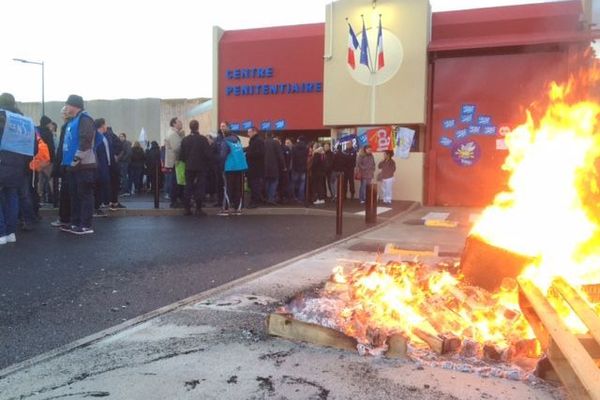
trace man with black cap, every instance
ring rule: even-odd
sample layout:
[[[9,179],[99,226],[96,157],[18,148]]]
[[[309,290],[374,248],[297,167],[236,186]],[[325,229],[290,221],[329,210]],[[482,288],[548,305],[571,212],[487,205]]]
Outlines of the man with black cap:
[[[67,178],[71,199],[71,226],[61,227],[61,230],[78,235],[90,234],[94,232],[92,228],[92,219],[94,207],[94,185],[96,169],[96,157],[94,151],[94,140],[95,134],[94,121],[91,116],[84,111],[83,97],[77,95],[70,95],[66,102],[66,113],[70,118],[66,128],[63,146],[63,155],[62,164],[67,170]]]

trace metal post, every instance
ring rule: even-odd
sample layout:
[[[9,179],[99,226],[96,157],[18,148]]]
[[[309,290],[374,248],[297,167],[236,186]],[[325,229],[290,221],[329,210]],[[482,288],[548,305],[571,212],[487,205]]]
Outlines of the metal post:
[[[366,206],[365,219],[366,223],[377,223],[377,183],[368,183],[366,189],[366,197],[365,208]]]
[[[161,168],[160,163],[160,162],[156,163],[155,172],[154,196],[154,208],[157,209],[160,207],[159,203],[160,193],[159,180],[160,166]]]
[[[340,236],[342,235],[343,221],[343,209],[344,205],[345,193],[346,192],[344,174],[342,173],[338,173],[337,178],[337,190],[336,213],[336,235]]]
[[[45,112],[45,95],[44,72],[44,63],[42,60],[41,64],[42,70],[42,115],[46,115]]]

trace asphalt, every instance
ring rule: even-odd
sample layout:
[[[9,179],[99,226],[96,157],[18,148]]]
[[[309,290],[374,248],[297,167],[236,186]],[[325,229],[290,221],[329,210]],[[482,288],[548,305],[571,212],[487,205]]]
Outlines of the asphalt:
[[[563,390],[534,380],[511,380],[499,377],[493,371],[507,367],[492,364],[483,376],[461,364],[442,358],[429,362],[361,356],[353,352],[332,349],[270,337],[266,332],[265,321],[268,315],[295,295],[320,285],[329,277],[334,266],[348,262],[367,261],[413,260],[416,256],[409,251],[398,255],[386,254],[381,251],[388,242],[401,249],[432,250],[421,259],[427,263],[435,263],[450,255],[460,255],[470,227],[471,215],[479,210],[451,208],[412,208],[377,226],[217,288],[203,292],[161,309],[138,317],[43,355],[0,371],[0,399],[25,399],[40,400],[103,397],[114,399],[330,399],[444,399],[553,400],[566,398]],[[429,226],[415,222],[431,211],[450,213],[450,219],[460,222],[454,228]],[[295,241],[310,240],[307,236],[296,234]]]
[[[336,240],[335,233],[335,220],[332,216],[290,215],[247,215],[239,217],[186,218],[182,216],[115,218],[95,219],[95,235],[77,237],[50,227],[46,218],[33,232],[19,233],[17,243],[0,247],[0,368],[39,354],[178,300],[220,285]],[[346,218],[344,234],[351,234],[367,227],[361,218]]]

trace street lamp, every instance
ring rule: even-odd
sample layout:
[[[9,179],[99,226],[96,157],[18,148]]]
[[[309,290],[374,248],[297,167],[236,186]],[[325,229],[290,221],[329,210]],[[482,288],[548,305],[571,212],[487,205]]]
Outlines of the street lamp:
[[[45,106],[44,85],[44,63],[43,61],[39,62],[33,61],[17,58],[13,58],[14,61],[30,64],[33,64],[40,65],[42,69],[42,115],[45,115]]]

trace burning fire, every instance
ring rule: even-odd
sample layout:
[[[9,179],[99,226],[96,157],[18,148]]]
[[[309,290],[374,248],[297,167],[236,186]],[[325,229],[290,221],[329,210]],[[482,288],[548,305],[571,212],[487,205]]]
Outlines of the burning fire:
[[[588,74],[571,80],[563,86],[552,83],[547,107],[541,114],[532,108],[527,114],[527,121],[513,130],[505,139],[510,152],[503,167],[511,173],[508,191],[498,194],[491,206],[485,209],[471,233],[493,246],[531,257],[536,260],[521,273],[546,293],[554,277],[563,277],[574,287],[600,281],[600,104],[590,98],[582,88],[597,87],[600,77],[597,68]],[[429,268],[423,264],[402,262],[384,265],[375,263],[348,271],[338,267],[321,294],[325,299],[334,299],[327,324],[357,339],[360,344],[376,347],[384,337],[396,332],[403,332],[416,342],[423,338],[420,332],[432,334],[450,334],[482,344],[490,343],[505,348],[535,337],[519,308],[517,282],[506,278],[498,291],[490,293],[480,288],[466,285],[461,278],[444,270]],[[549,293],[550,299],[563,315],[564,320],[575,333],[588,331],[578,318]]]

